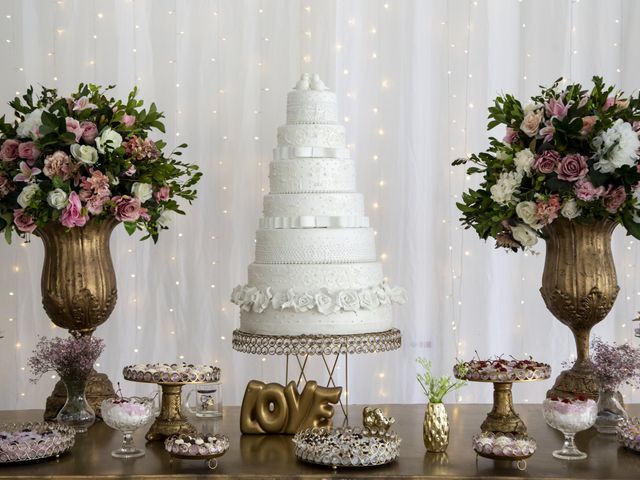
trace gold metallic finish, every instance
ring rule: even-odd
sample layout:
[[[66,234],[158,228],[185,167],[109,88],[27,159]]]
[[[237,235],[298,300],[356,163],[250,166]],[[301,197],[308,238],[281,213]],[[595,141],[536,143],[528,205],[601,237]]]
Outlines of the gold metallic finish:
[[[495,382],[493,396],[493,408],[488,414],[481,426],[481,430],[498,433],[526,434],[527,429],[524,423],[514,409],[512,397],[512,383],[501,383]]]
[[[559,218],[544,229],[547,248],[542,283],[541,293],[547,307],[559,321],[568,326],[574,335],[577,352],[576,362],[570,370],[563,371],[557,379],[552,389],[547,392],[547,396],[561,396],[585,394],[594,399],[598,397],[598,386],[588,361],[590,332],[593,326],[604,319],[613,306],[619,290],[614,262],[611,250],[611,237],[617,223],[606,219],[586,226],[563,218]]]
[[[363,410],[363,426],[372,432],[380,432],[384,433],[389,431],[390,427],[395,423],[395,418],[385,416],[382,410],[383,409],[366,406]]]
[[[290,382],[286,387],[276,383],[266,384],[257,380],[253,380],[248,383],[242,403],[240,419],[240,429],[243,434],[294,434],[300,430],[313,427],[331,427],[334,411],[333,405],[339,401],[342,391],[341,387],[328,388],[320,386],[314,381],[307,382],[301,394],[299,394],[295,382]]]
[[[424,414],[423,429],[423,440],[425,448],[428,452],[439,453],[445,452],[449,443],[449,425],[447,413],[444,404],[440,403],[428,403]]]
[[[44,246],[44,262],[41,279],[42,302],[45,311],[55,325],[68,330],[74,336],[91,335],[97,327],[106,321],[114,309],[117,298],[116,278],[109,247],[110,236],[118,222],[111,218],[100,222],[91,220],[85,227],[68,229],[57,222],[51,222],[44,227],[36,229],[35,234],[41,238]],[[114,397],[115,393],[111,382],[105,374],[98,374],[94,371],[89,379],[86,392],[87,400],[99,417],[101,400]],[[47,400],[44,418],[51,419],[55,417],[66,401],[66,389],[60,380]]]
[[[162,390],[161,411],[145,437],[149,441],[161,441],[174,434],[183,434],[194,435],[196,431],[195,427],[188,422],[181,412],[181,394],[182,384],[174,384],[160,383]]]

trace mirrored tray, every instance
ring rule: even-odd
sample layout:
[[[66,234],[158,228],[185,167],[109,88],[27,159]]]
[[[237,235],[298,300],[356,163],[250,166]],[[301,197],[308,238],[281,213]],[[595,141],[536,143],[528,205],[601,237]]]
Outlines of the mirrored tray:
[[[395,461],[399,455],[399,447],[401,440],[394,432],[378,433],[374,434],[366,428],[358,427],[348,427],[331,429],[314,427],[296,433],[293,439],[295,446],[295,454],[298,459],[305,462],[337,468],[342,467],[366,467],[383,465]]]
[[[640,418],[632,418],[617,427],[617,434],[618,442],[623,446],[633,451],[640,453]]]
[[[490,459],[516,462],[517,468],[521,470],[526,469],[526,459],[532,456],[536,452],[537,444],[533,438],[526,435],[518,435],[488,432],[482,432],[473,436],[472,441],[473,448],[477,455]]]
[[[145,383],[172,384],[201,383],[212,383],[220,381],[220,368],[210,365],[196,365],[184,363],[173,364],[161,363],[155,363],[153,364],[140,364],[127,366],[123,368],[123,376],[126,380]]]
[[[71,427],[64,426],[50,422],[37,422],[32,423],[12,424],[0,425],[0,464],[20,462],[58,457],[72,448],[75,442],[75,430]]]
[[[165,441],[165,450],[170,454],[172,458],[194,460],[202,460],[206,461],[209,468],[213,470],[217,467],[217,458],[223,455],[229,449],[230,443],[227,436],[218,434],[210,434],[209,433],[190,435],[180,434],[169,437]]]

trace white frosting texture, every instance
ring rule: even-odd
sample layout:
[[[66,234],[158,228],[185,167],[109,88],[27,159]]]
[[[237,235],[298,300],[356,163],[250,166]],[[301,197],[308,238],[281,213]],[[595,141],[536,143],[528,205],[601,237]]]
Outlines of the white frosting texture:
[[[336,94],[328,90],[318,75],[303,74],[287,97],[287,123],[277,129],[277,143],[269,169],[270,191],[264,198],[263,213],[256,236],[255,262],[248,266],[248,283],[233,290],[231,301],[240,307],[240,331],[265,335],[350,334],[381,332],[392,328],[391,304],[406,302],[406,291],[385,282],[381,264],[377,261],[374,232],[365,214],[363,196],[356,192],[355,165],[346,146],[345,127],[339,124]]]

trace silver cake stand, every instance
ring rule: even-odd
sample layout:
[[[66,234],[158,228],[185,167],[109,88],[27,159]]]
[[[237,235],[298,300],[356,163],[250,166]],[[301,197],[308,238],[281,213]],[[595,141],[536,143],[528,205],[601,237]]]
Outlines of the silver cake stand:
[[[282,355],[286,356],[285,379],[285,385],[289,379],[289,369],[290,355],[295,358],[300,371],[297,381],[298,387],[302,381],[308,381],[305,371],[310,356],[315,355],[321,357],[328,374],[327,387],[337,386],[335,380],[335,371],[341,355],[345,357],[345,375],[344,384],[345,400],[340,399],[340,406],[348,423],[348,358],[349,354],[362,354],[392,351],[401,348],[401,331],[394,328],[387,331],[357,334],[339,335],[264,335],[245,332],[238,329],[233,332],[232,345],[233,349],[239,352],[264,356],[269,355]]]

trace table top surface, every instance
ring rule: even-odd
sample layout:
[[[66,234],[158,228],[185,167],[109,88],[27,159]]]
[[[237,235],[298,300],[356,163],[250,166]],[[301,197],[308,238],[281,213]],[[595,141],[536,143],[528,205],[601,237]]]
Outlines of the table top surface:
[[[202,478],[206,476],[225,478],[467,478],[620,479],[640,478],[640,455],[620,447],[614,435],[599,434],[593,429],[577,434],[576,445],[590,456],[586,460],[570,462],[555,459],[550,452],[561,447],[563,439],[561,433],[548,427],[543,420],[540,405],[526,404],[515,407],[527,425],[529,434],[537,440],[538,450],[528,461],[526,471],[518,471],[511,462],[497,461],[477,457],[471,446],[471,436],[478,432],[481,423],[490,409],[491,405],[447,405],[451,427],[449,447],[446,454],[426,454],[422,439],[422,423],[425,405],[384,405],[383,410],[397,419],[393,429],[402,437],[399,460],[389,465],[371,468],[339,469],[335,473],[330,469],[296,461],[290,436],[272,435],[241,435],[239,429],[239,407],[226,407],[221,419],[192,419],[199,430],[228,435],[231,445],[229,451],[221,457],[216,471],[209,470],[203,461],[174,460],[172,464],[162,442],[147,443],[145,457],[123,460],[110,457],[110,452],[120,446],[121,434],[98,422],[85,435],[78,435],[71,453],[54,460],[0,466],[0,478],[164,478]],[[0,423],[41,420],[42,411],[28,410],[24,411],[0,411]],[[361,424],[361,407],[350,406],[352,426]],[[135,433],[136,446],[144,445],[145,427]],[[632,415],[640,415],[640,405],[630,405],[629,410]],[[341,417],[337,415],[336,424],[341,423]]]

